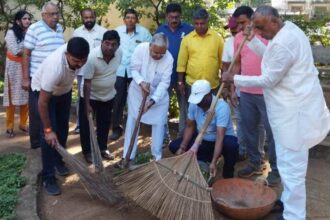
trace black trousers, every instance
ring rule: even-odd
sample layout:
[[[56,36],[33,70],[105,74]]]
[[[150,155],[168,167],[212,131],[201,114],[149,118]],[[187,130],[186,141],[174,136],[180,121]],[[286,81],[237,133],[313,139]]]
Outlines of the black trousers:
[[[124,108],[126,104],[128,91],[129,84],[131,83],[132,79],[133,78],[128,78],[126,73],[125,72],[125,77],[117,76],[116,79],[115,88],[117,93],[116,94],[114,102],[112,117],[112,130],[115,132],[122,132],[122,128],[123,114]]]
[[[31,148],[35,148],[40,147],[40,126],[41,122],[39,114],[38,105],[38,96],[33,93],[30,87],[29,92],[29,98],[28,102],[29,108],[29,132],[30,142]]]
[[[114,99],[104,102],[102,101],[90,100],[90,104],[93,110],[93,112],[96,118],[96,128],[97,140],[101,151],[107,150],[107,144],[109,132],[111,121],[111,113],[113,106]],[[84,98],[80,98],[79,103],[79,109],[80,131],[80,138],[82,149],[84,155],[91,153],[90,142],[90,133],[89,128],[88,117],[85,111],[85,102]]]
[[[66,147],[67,140],[69,128],[69,122],[71,103],[71,91],[67,93],[60,96],[52,96],[49,102],[48,107],[49,117],[53,131],[56,133],[58,140],[62,147]],[[41,123],[39,132],[40,136],[41,149],[42,163],[43,167],[42,174],[44,180],[55,175],[55,171],[54,167],[63,165],[62,156],[51,146],[46,142],[43,129],[43,125]],[[34,92],[34,96],[38,101],[39,92]]]

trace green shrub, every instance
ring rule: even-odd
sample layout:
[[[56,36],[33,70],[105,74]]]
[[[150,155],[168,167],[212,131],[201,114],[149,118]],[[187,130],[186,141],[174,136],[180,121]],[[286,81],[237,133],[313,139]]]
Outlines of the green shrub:
[[[135,160],[135,164],[137,164],[137,165],[146,163],[150,162],[150,161],[153,157],[150,151],[149,151],[142,153],[143,152],[138,152],[138,154],[136,156]]]
[[[26,157],[22,154],[8,154],[0,156],[0,219],[14,219],[13,212],[17,202],[18,198],[18,194],[20,190],[25,184],[25,178],[21,176],[22,171],[24,167],[26,161]]]
[[[4,89],[4,84],[3,80],[0,79],[0,93],[3,93]]]
[[[178,118],[179,116],[179,109],[177,97],[174,91],[173,92],[171,98],[170,96],[169,111],[169,118]]]

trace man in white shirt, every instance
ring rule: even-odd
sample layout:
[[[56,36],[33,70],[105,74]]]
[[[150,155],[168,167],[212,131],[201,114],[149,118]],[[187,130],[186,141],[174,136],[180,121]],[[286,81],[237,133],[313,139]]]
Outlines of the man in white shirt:
[[[84,78],[81,89],[82,93],[79,102],[80,137],[82,149],[85,158],[88,163],[92,163],[90,144],[90,133],[88,119],[88,114],[94,113],[96,120],[97,141],[101,152],[101,156],[105,159],[111,160],[115,158],[113,156],[107,149],[107,143],[111,120],[111,113],[116,92],[115,87],[114,89],[116,78],[116,70],[120,64],[122,55],[120,50],[117,50],[120,44],[120,38],[117,32],[113,30],[104,33],[101,45],[93,49],[92,49],[87,62],[81,70]]]
[[[113,140],[117,140],[122,134],[122,121],[124,108],[126,104],[127,94],[128,89],[129,85],[132,80],[132,76],[130,68],[131,58],[135,48],[142,42],[150,42],[152,37],[149,31],[144,27],[138,24],[138,16],[137,12],[133,9],[127,9],[124,14],[123,20],[125,24],[120,26],[115,29],[119,34],[121,42],[120,49],[122,51],[123,55],[120,66],[117,70],[117,75],[115,87],[116,91],[117,91],[114,103],[112,119],[112,135],[109,137]]]
[[[151,151],[153,156],[156,160],[160,160],[162,157],[162,146],[165,126],[164,126],[167,121],[167,115],[169,104],[169,98],[167,90],[170,84],[173,64],[173,59],[171,54],[167,51],[168,45],[168,38],[162,33],[158,33],[153,36],[151,43],[142,43],[137,46],[132,56],[131,65],[131,71],[133,79],[130,85],[128,93],[128,116],[126,125],[123,158],[125,158],[133,131],[134,129],[135,121],[137,117],[142,99],[142,93],[144,92],[148,94],[143,116],[140,121],[146,124],[152,125],[152,136]],[[132,161],[135,157],[137,149],[137,139],[135,136],[135,141],[132,153],[129,157]],[[146,85],[150,83],[150,88]]]
[[[282,22],[276,9],[269,6],[261,6],[255,12],[253,19],[253,27],[265,38],[271,40],[266,48],[255,38],[253,32],[249,37],[251,39],[248,46],[257,53],[262,56],[262,75],[258,76],[250,76],[234,75],[228,72],[223,74],[223,81],[227,83],[234,82],[237,86],[255,87],[255,86],[264,88],[264,94],[269,120],[273,133],[276,146],[277,162],[278,168],[284,188],[282,193],[281,200],[284,205],[284,210],[283,215],[278,219],[295,220],[302,220],[306,219],[306,192],[305,181],[308,163],[308,159],[309,149],[323,140],[329,132],[330,126],[330,118],[329,111],[326,105],[318,77],[318,72],[314,64],[311,48],[308,39],[302,30],[294,24],[288,21]]]
[[[89,47],[87,41],[79,37],[70,39],[68,44],[62,46],[48,56],[39,67],[32,79],[31,85],[32,93],[38,101],[38,106],[41,122],[40,136],[42,163],[42,177],[44,188],[49,195],[58,195],[62,192],[56,182],[55,174],[55,170],[58,175],[68,175],[69,171],[65,166],[60,155],[53,147],[59,144],[65,148],[68,135],[70,110],[71,104],[71,93],[73,80],[81,67],[86,63],[89,51]]]
[[[102,42],[103,34],[108,30],[103,27],[97,24],[96,21],[96,14],[94,10],[90,8],[85,8],[80,12],[83,25],[73,31],[73,37],[80,37],[84,38],[88,42],[90,49],[90,50],[96,47],[101,45],[101,40]]]
[[[86,9],[81,10],[80,14],[83,25],[73,31],[73,37],[81,37],[85,39],[88,43],[91,50],[96,47],[100,46],[103,35],[103,34],[108,30],[103,27],[97,24],[96,21],[96,13],[93,9],[89,8],[84,8]],[[79,133],[79,129],[80,125],[79,120],[79,102],[77,105],[76,111],[77,113],[76,128],[74,129],[75,133]],[[80,97],[80,90],[82,79],[82,75],[80,72],[77,77],[78,94]]]

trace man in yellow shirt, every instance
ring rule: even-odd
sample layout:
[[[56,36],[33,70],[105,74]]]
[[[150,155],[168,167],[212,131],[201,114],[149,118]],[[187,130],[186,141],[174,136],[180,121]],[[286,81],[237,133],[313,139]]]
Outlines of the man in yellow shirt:
[[[212,89],[216,89],[219,85],[219,70],[221,66],[222,55],[224,43],[223,38],[215,31],[208,27],[208,21],[209,17],[208,12],[204,9],[199,9],[194,13],[193,18],[194,30],[183,39],[180,48],[177,65],[178,79],[178,89],[185,97],[189,97],[191,85],[197,80],[204,79],[210,82]]]

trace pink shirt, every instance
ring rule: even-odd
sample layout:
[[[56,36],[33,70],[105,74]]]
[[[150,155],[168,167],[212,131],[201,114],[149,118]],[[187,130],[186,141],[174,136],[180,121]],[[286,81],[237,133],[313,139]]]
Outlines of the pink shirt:
[[[240,53],[241,59],[241,75],[253,76],[257,76],[261,75],[261,63],[262,57],[259,56],[255,53],[245,44],[242,49]],[[243,92],[253,94],[263,94],[263,90],[262,88],[252,87],[240,87],[240,91]],[[243,39],[243,33],[241,32],[235,36],[234,45],[235,53]],[[254,35],[266,45],[268,44],[268,41],[260,36],[258,35]]]

